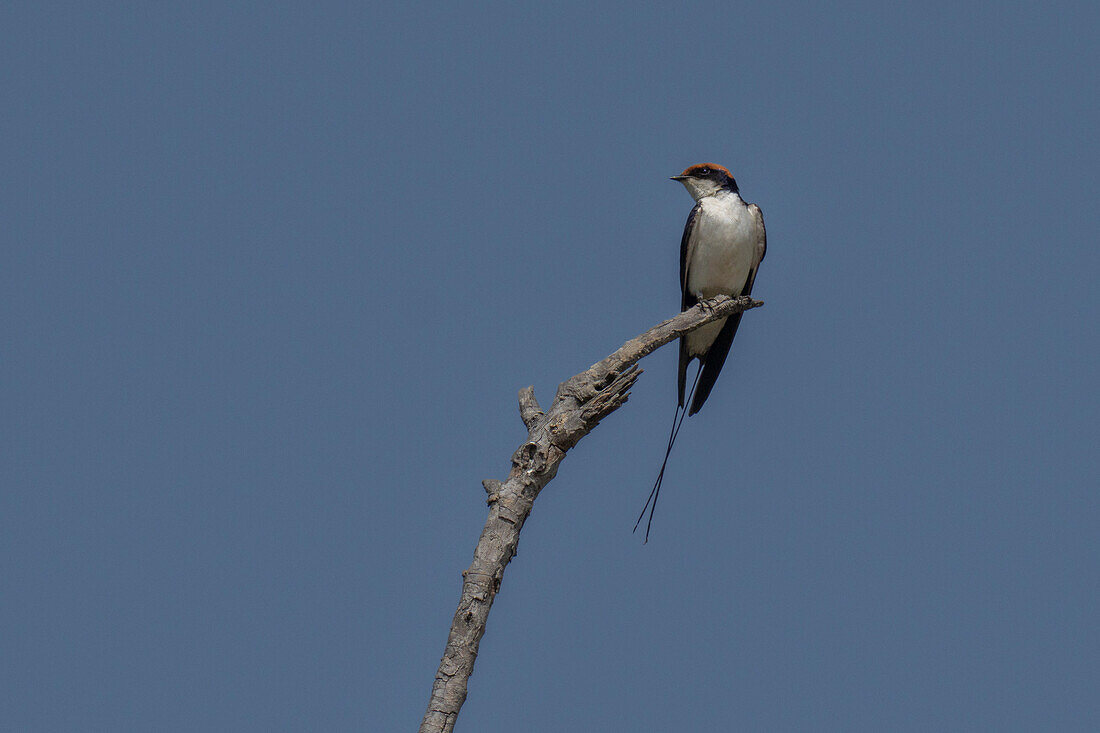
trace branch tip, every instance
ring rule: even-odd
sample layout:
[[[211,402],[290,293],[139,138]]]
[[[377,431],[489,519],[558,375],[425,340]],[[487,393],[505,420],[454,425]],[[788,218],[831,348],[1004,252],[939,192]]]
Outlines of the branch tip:
[[[518,396],[520,415],[526,427],[531,431],[544,414],[535,396],[533,386],[529,386],[519,390]]]

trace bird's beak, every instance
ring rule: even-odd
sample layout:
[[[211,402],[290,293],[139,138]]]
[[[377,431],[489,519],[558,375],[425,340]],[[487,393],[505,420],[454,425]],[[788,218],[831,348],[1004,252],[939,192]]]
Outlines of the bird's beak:
[[[670,177],[670,180],[680,181],[681,182],[687,179],[688,177],[689,176],[680,175],[676,175],[678,176],[674,176]]]

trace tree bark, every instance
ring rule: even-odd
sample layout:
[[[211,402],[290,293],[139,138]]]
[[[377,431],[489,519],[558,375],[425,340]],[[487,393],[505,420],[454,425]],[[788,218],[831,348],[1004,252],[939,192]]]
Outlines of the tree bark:
[[[626,402],[631,387],[642,372],[635,363],[654,350],[707,323],[763,305],[748,297],[732,298],[723,295],[701,303],[631,339],[611,355],[559,385],[555,399],[546,413],[540,407],[530,386],[519,391],[520,415],[529,432],[526,440],[513,454],[511,471],[505,481],[483,480],[490,511],[468,569],[464,571],[461,595],[419,733],[451,732],[467,693],[467,687],[490,610],[501,583],[505,568],[516,552],[520,532],[539,493],[554,476],[567,451],[612,412]]]

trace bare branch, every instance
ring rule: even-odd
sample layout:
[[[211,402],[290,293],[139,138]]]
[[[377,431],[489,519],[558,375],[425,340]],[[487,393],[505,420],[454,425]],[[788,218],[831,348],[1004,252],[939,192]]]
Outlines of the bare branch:
[[[542,413],[531,386],[519,391],[520,414],[529,432],[526,441],[513,453],[511,472],[503,483],[491,479],[483,482],[489,497],[489,513],[469,568],[464,572],[461,596],[419,733],[451,732],[466,696],[468,679],[472,671],[491,606],[501,583],[505,567],[516,552],[520,532],[540,491],[554,476],[565,453],[607,416],[626,402],[631,387],[642,372],[635,363],[654,350],[708,323],[764,304],[747,297],[735,298],[721,296],[701,303],[635,337],[606,358],[562,383],[548,412]]]
[[[487,504],[491,504],[499,498],[499,492],[502,485],[501,481],[494,479],[485,479],[481,482],[487,494]]]
[[[534,390],[531,385],[520,390],[518,395],[521,418],[528,429],[532,429],[537,421],[542,418],[544,414],[534,394]]]

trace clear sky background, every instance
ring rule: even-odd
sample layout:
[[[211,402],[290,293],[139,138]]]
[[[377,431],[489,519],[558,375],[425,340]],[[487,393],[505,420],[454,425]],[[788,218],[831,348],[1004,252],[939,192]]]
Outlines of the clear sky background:
[[[0,470],[0,727],[15,731],[412,731],[422,716],[467,565],[486,513],[481,478],[503,478],[523,437],[515,391],[531,383],[547,405],[557,384],[678,309],[678,242],[692,200],[669,176],[698,161],[726,164],[766,217],[770,247],[754,291],[767,305],[746,315],[725,370],[703,412],[684,423],[648,546],[630,531],[657,470],[675,400],[675,348],[652,354],[629,402],[572,451],[536,505],[491,616],[458,730],[1081,731],[1100,729],[1100,468],[1098,434],[1100,14],[1094,3],[564,3],[203,3],[11,3],[1,10],[0,377],[3,437]]]

